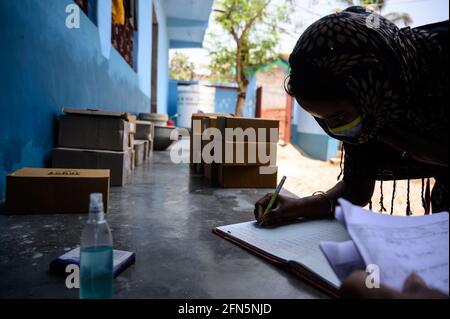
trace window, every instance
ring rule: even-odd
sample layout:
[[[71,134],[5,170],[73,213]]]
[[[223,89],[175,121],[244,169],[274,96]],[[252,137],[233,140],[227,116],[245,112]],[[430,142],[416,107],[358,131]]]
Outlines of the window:
[[[133,52],[136,45],[134,45],[135,34],[137,31],[137,23],[136,0],[113,0],[112,21],[112,44],[115,48],[132,68],[135,69],[134,56]]]
[[[88,2],[90,1],[86,0],[74,0],[74,1],[81,9],[87,16],[88,14],[88,5],[89,7]]]
[[[74,0],[74,1],[91,21],[95,24],[97,24],[96,20],[97,4],[97,0]]]

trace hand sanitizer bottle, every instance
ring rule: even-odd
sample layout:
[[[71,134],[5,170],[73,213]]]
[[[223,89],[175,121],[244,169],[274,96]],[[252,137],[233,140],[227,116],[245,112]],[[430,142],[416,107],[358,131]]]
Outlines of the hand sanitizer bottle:
[[[113,249],[112,236],[108,225],[105,219],[104,214],[103,202],[101,193],[95,193],[90,195],[90,200],[89,217],[86,225],[83,230],[81,238],[80,257],[80,299],[108,299],[112,298],[113,290]]]

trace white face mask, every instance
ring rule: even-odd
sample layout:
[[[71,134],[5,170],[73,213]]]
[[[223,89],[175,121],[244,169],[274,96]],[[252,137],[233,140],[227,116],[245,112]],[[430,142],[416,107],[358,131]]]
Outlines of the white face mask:
[[[327,123],[327,125],[331,133],[332,133],[337,136],[350,137],[357,137],[361,134],[363,126],[362,125],[362,120],[360,116],[359,115],[356,119],[349,123],[338,127],[332,128],[330,128]]]

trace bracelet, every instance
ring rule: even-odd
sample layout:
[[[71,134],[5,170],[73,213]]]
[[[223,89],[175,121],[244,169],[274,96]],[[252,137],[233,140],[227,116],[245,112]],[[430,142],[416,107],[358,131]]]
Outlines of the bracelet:
[[[329,201],[330,205],[330,212],[333,216],[335,208],[335,204],[334,202],[325,192],[321,191],[317,191],[313,193],[312,196],[319,195],[323,196],[323,197]]]

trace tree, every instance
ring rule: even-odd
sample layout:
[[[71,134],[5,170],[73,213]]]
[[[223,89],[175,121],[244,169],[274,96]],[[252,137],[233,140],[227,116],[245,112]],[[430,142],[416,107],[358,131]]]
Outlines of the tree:
[[[210,50],[212,77],[218,80],[229,80],[234,79],[238,86],[238,97],[235,112],[237,116],[242,115],[249,78],[252,74],[250,70],[266,62],[275,55],[284,23],[289,23],[289,7],[292,3],[288,1],[282,4],[274,4],[275,0],[217,0],[214,20],[225,34],[211,34],[210,38],[214,40],[213,46]]]
[[[351,6],[358,5],[363,6],[374,11],[378,11],[381,12],[385,6],[386,2],[385,0],[340,0]],[[393,12],[384,14],[385,17],[394,23],[402,21],[405,25],[409,25],[412,23],[412,19],[408,13],[402,12]]]
[[[176,52],[173,56],[170,61],[170,78],[178,80],[193,80],[195,76],[195,67],[194,63],[190,61],[188,56],[180,52]]]

